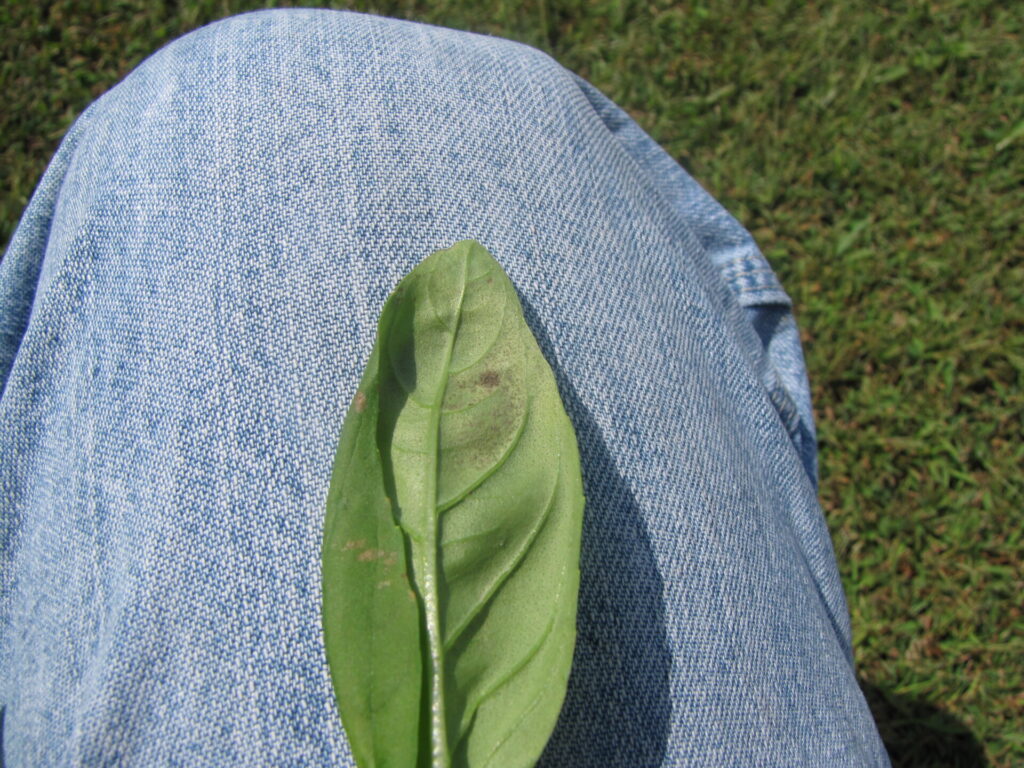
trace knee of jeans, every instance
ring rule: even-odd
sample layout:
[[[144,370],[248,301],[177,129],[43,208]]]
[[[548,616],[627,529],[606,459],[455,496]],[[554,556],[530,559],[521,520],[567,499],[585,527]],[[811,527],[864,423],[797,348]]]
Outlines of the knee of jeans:
[[[286,108],[304,96],[319,103],[324,110],[342,100],[348,109],[361,107],[398,111],[415,100],[422,109],[424,91],[471,89],[476,94],[489,93],[514,117],[518,106],[507,97],[526,81],[575,92],[571,74],[541,50],[516,41],[404,20],[342,10],[286,8],[247,12],[215,21],[174,40],[147,58],[105,98],[121,100],[120,115],[130,114],[123,103],[137,100],[139,109],[152,111],[167,106],[182,115],[190,109],[211,119],[213,107],[241,98],[255,109],[279,106],[279,119],[290,119]]]

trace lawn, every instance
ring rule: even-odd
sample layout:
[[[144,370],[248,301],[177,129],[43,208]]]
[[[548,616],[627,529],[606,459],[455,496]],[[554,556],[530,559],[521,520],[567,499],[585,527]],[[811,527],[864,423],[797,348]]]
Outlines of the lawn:
[[[1024,504],[1024,231],[1024,15],[1012,3],[958,0],[900,3],[889,9],[857,2],[633,2],[609,0],[413,0],[337,5],[509,37],[540,47],[596,85],[624,108],[751,230],[793,298],[808,360],[820,440],[821,502],[831,530],[852,614],[859,675],[895,765],[1024,765],[1024,652],[1022,508]],[[0,130],[0,244],[5,245],[57,142],[78,113],[157,46],[203,23],[264,4],[237,2],[93,2],[6,3],[0,11]]]

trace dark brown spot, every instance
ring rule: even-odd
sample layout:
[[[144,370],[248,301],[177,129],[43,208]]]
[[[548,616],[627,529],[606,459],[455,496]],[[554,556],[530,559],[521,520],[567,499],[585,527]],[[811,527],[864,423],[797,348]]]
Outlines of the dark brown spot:
[[[479,376],[479,384],[486,387],[491,388],[497,387],[501,379],[500,374],[495,371],[486,371]]]

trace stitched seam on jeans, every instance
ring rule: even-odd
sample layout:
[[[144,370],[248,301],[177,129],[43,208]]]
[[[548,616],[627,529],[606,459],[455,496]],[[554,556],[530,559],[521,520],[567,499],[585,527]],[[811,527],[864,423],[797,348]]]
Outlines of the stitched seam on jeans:
[[[740,294],[771,293],[785,295],[784,291],[780,286],[764,285],[744,286],[740,285],[735,287]]]
[[[728,263],[719,268],[723,275],[730,279],[734,279],[750,275],[765,275],[769,281],[778,282],[776,275],[770,266],[764,262],[759,262],[746,261],[741,263],[734,262]]]

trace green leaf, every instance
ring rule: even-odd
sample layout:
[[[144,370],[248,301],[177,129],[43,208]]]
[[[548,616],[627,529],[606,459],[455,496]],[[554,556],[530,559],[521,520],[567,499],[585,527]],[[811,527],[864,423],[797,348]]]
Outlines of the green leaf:
[[[342,430],[328,498],[323,549],[323,618],[326,651],[342,721],[359,767],[421,768],[533,766],[552,732],[564,698],[574,646],[583,493],[576,440],[551,371],[526,324],[514,288],[496,261],[476,241],[462,241],[427,258],[402,280],[383,308],[373,351]]]

